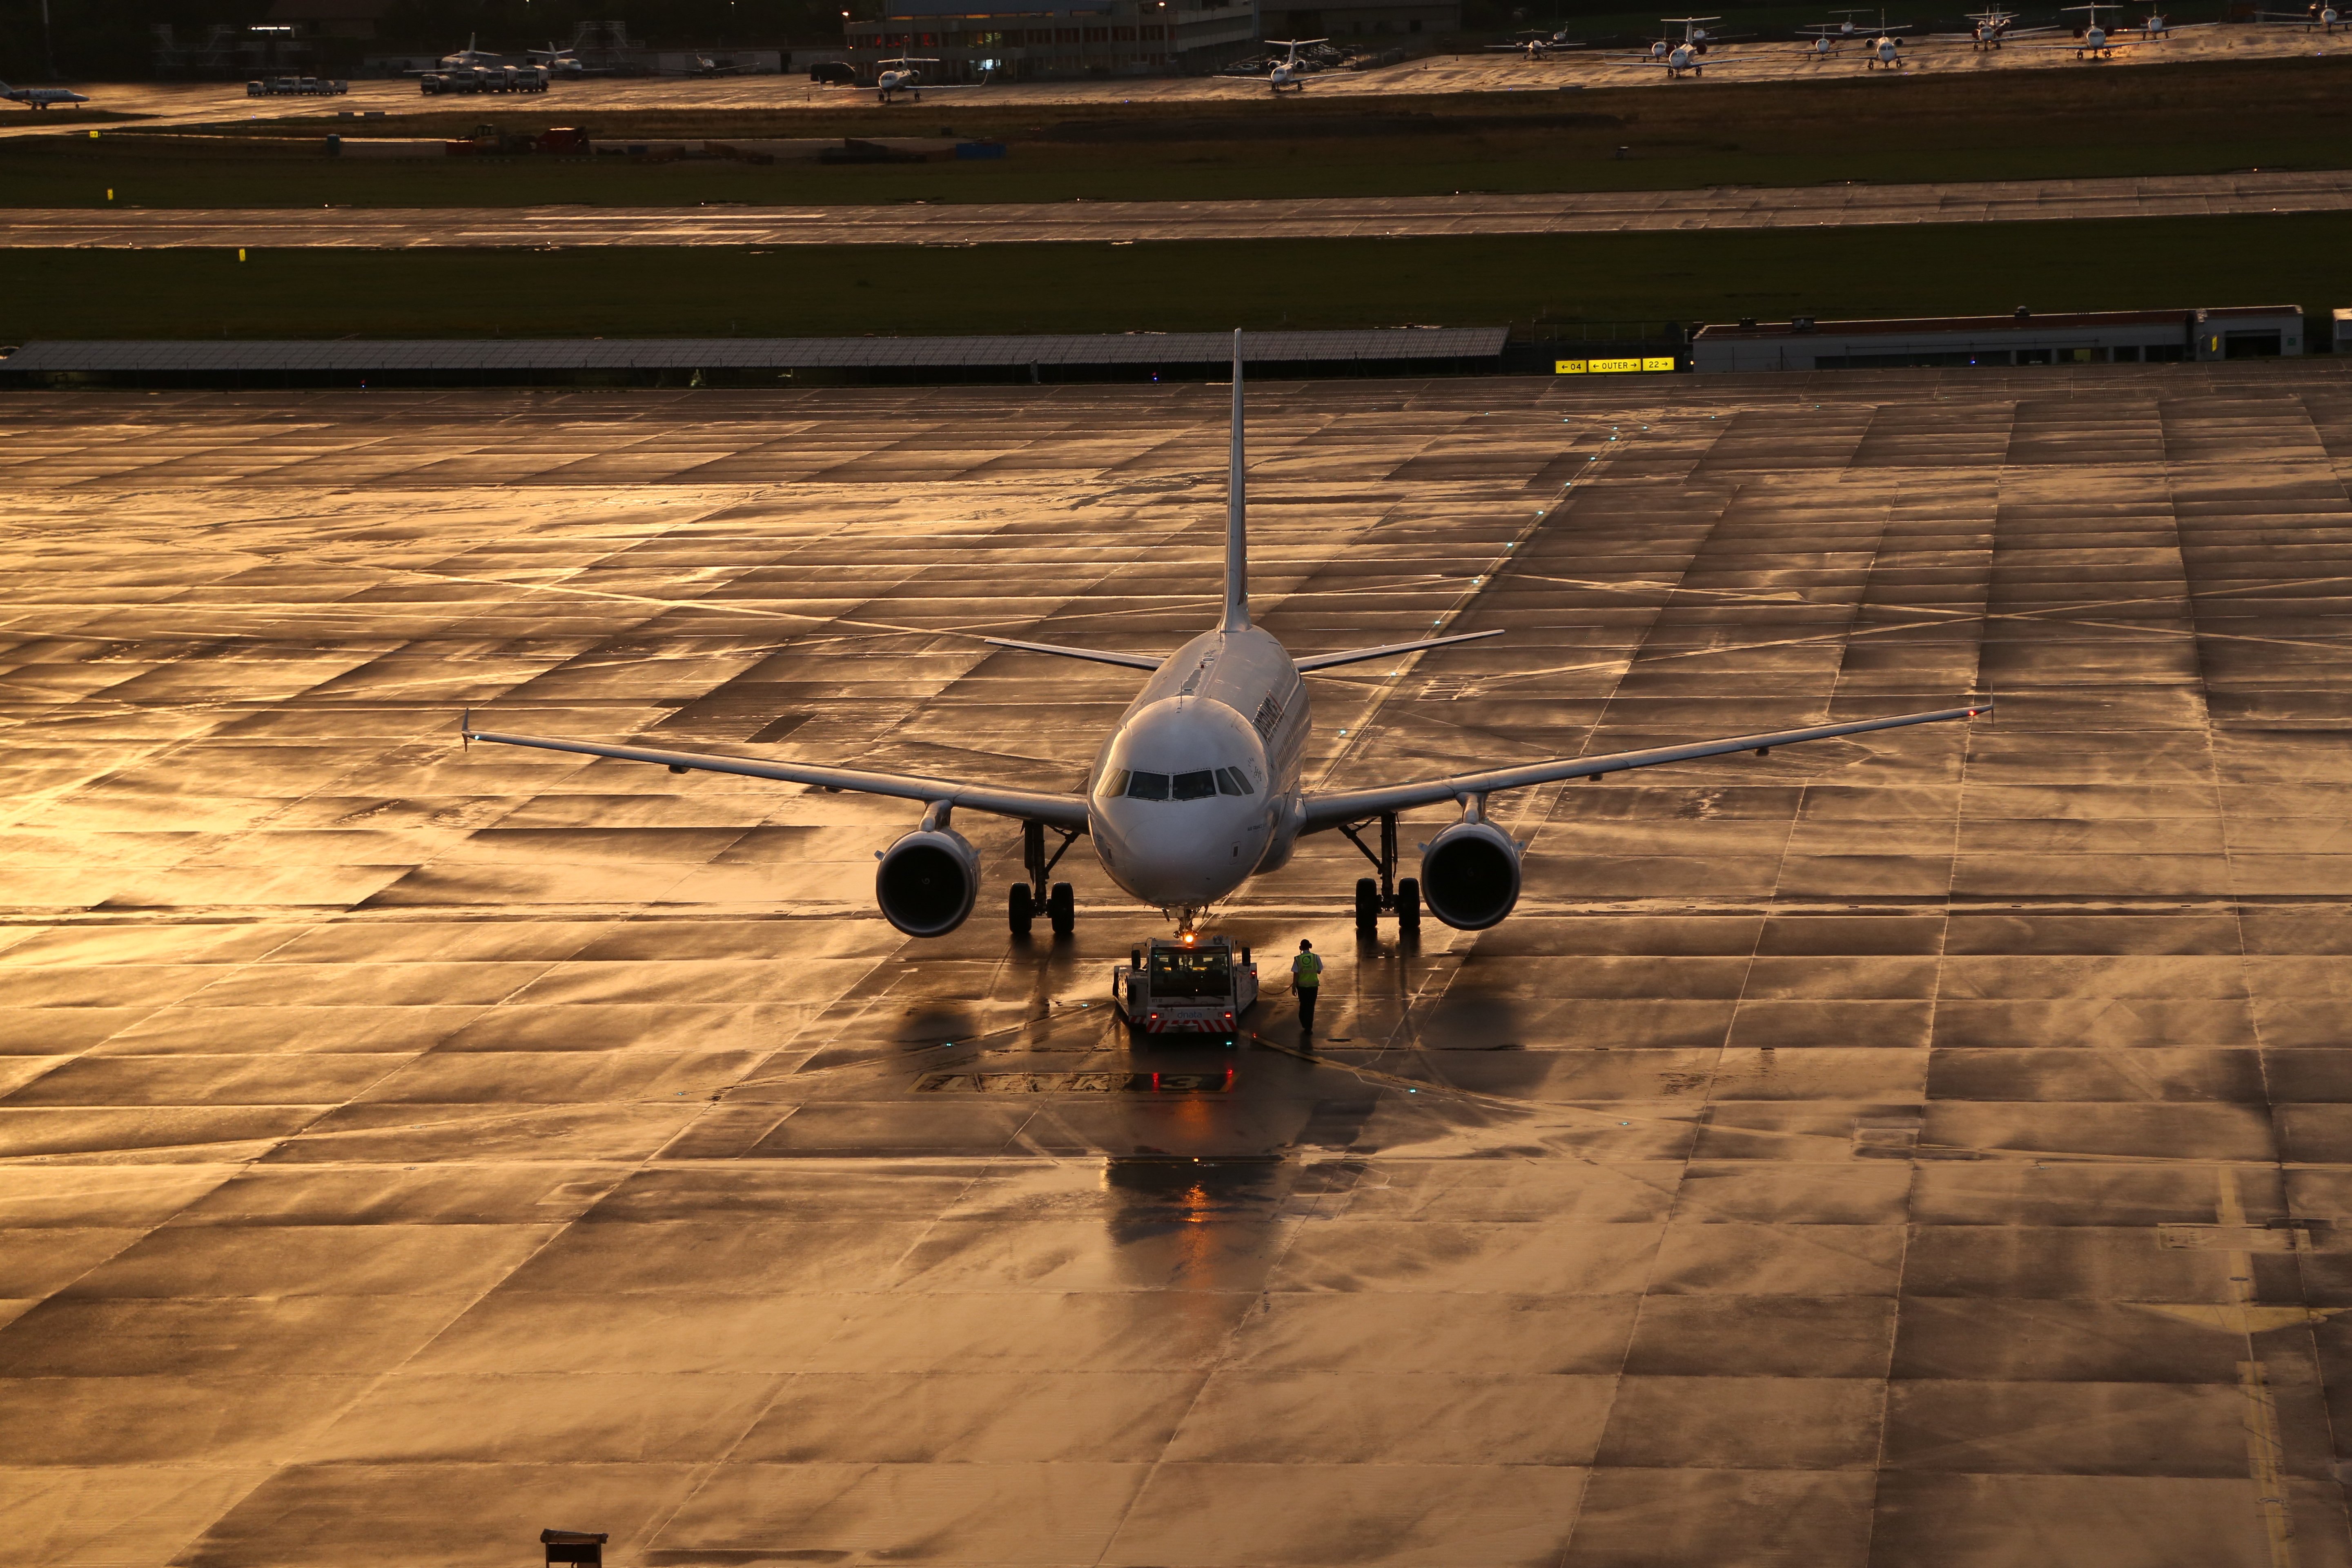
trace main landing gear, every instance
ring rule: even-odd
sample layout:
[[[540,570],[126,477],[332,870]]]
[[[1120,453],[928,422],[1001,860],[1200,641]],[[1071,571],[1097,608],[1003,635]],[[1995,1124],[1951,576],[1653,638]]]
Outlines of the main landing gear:
[[[1378,877],[1359,879],[1355,887],[1354,911],[1357,934],[1361,940],[1377,937],[1380,916],[1384,912],[1394,913],[1400,936],[1417,937],[1421,927],[1422,903],[1419,879],[1412,878],[1397,880],[1397,816],[1390,812],[1377,817],[1380,836],[1377,854],[1359,834],[1371,825],[1372,818],[1340,826],[1341,833],[1362,852],[1379,872]]]
[[[1055,937],[1068,937],[1075,930],[1075,905],[1072,886],[1066,882],[1048,883],[1050,872],[1078,835],[1076,830],[1055,828],[1062,840],[1048,857],[1045,840],[1046,824],[1024,822],[1024,867],[1031,880],[1010,887],[1007,904],[1009,931],[1015,936],[1028,937],[1036,914],[1044,912]]]

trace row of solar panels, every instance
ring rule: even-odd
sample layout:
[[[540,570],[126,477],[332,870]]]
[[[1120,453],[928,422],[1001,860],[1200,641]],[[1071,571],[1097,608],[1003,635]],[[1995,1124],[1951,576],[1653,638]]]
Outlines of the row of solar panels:
[[[1233,352],[1230,333],[1206,332],[988,337],[747,338],[635,340],[219,341],[60,341],[30,342],[0,362],[5,373],[289,371],[300,372],[692,370],[1129,364],[1177,365],[1225,363]],[[1244,334],[1243,350],[1248,363],[1286,363],[1486,358],[1501,354],[1507,329],[1412,327],[1336,331],[1277,331]]]

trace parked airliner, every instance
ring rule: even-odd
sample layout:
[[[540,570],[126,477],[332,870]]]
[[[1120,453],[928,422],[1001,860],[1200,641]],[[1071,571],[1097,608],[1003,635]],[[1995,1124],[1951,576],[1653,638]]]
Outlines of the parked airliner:
[[[1041,905],[1057,935],[1074,927],[1070,884],[1046,882],[1055,864],[1078,836],[1089,837],[1103,868],[1118,887],[1191,931],[1201,914],[1255,876],[1281,868],[1303,835],[1337,829],[1357,844],[1380,874],[1357,883],[1358,930],[1370,933],[1384,910],[1408,932],[1417,930],[1423,906],[1454,929],[1484,930],[1504,920],[1518,900],[1524,845],[1486,817],[1493,793],[1652,766],[1979,715],[1990,702],[1617,753],[1517,763],[1381,787],[1323,791],[1304,783],[1311,708],[1305,675],[1500,635],[1500,628],[1297,658],[1251,618],[1246,564],[1243,338],[1234,333],[1223,615],[1218,625],[1166,657],[985,637],[994,647],[1135,668],[1149,678],[1100,746],[1082,793],[1059,794],[795,762],[756,761],[477,730],[470,710],[460,721],[463,739],[663,765],[675,773],[702,771],[922,802],[920,826],[877,853],[877,898],[885,918],[910,937],[941,937],[967,921],[980,891],[980,854],[951,823],[958,808],[1021,820],[1028,880],[1011,887],[1006,913],[1013,931],[1025,934]],[[1395,880],[1398,814],[1449,801],[1461,814],[1421,847],[1420,878]],[[1358,834],[1378,826],[1378,854]],[[1061,838],[1050,859],[1045,843],[1049,828]]]

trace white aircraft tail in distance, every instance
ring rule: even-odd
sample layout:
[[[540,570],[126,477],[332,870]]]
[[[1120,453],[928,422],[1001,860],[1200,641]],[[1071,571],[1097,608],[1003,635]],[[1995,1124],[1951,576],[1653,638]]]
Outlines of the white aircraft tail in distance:
[[[21,103],[33,110],[45,110],[53,107],[68,107],[90,101],[87,96],[62,88],[13,87],[5,81],[0,81],[0,100]]]
[[[1334,791],[1308,785],[1303,773],[1312,730],[1309,675],[1506,634],[1497,626],[1298,657],[1253,619],[1248,588],[1243,333],[1235,332],[1222,609],[1213,626],[1167,654],[1078,647],[999,637],[981,640],[1005,650],[1122,667],[1142,674],[1141,689],[1101,741],[1081,787],[1066,794],[814,763],[730,757],[515,733],[478,726],[470,710],[460,719],[462,739],[568,753],[901,799],[920,806],[919,825],[877,852],[876,898],[882,915],[908,937],[942,937],[965,923],[982,894],[981,853],[953,823],[958,811],[1005,817],[1022,824],[1024,880],[1009,887],[1004,910],[1011,931],[1024,936],[1041,912],[1061,936],[1075,927],[1071,885],[1050,879],[1063,854],[1084,837],[1113,884],[1187,930],[1251,879],[1281,869],[1303,837],[1336,830],[1365,852],[1375,874],[1357,882],[1354,909],[1359,932],[1370,936],[1385,912],[1408,934],[1418,931],[1423,907],[1451,928],[1476,931],[1499,923],[1518,902],[1526,844],[1489,819],[1486,804],[1496,793],[1656,766],[1977,716],[1991,710],[1990,699],[1943,709],[1595,755],[1469,767],[1443,776]],[[1418,877],[1397,878],[1399,814],[1444,804],[1458,815],[1421,847]],[[1377,828],[1377,852],[1363,837]]]

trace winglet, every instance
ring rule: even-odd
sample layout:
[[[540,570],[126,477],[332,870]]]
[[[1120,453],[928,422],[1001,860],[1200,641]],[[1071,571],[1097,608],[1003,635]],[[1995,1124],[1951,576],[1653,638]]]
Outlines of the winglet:
[[[471,741],[474,733],[470,720],[470,707],[461,713],[461,750],[469,750]]]
[[[1234,331],[1228,512],[1227,518],[1224,606],[1220,630],[1231,632],[1250,629],[1246,568],[1243,333],[1238,328]]]

